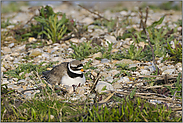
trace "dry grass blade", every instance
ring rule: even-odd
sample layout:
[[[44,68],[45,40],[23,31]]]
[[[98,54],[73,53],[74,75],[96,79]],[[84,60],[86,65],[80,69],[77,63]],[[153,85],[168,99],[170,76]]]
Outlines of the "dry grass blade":
[[[170,102],[168,103],[182,104],[182,102],[173,101],[171,98],[160,98],[156,96],[152,97],[151,95],[151,97],[147,96],[142,96],[138,94],[133,95],[144,99],[149,99],[160,100]],[[115,92],[123,95],[128,95],[131,93],[129,92],[125,93],[127,92]]]
[[[145,121],[145,122],[149,122],[148,121],[142,114],[142,112],[140,113],[143,118]]]
[[[99,103],[104,103],[108,101],[116,92],[117,91],[114,92],[108,96],[105,100],[100,101]]]
[[[101,77],[100,72],[99,72],[93,86],[90,92],[90,93],[94,91],[98,82],[100,78]]]

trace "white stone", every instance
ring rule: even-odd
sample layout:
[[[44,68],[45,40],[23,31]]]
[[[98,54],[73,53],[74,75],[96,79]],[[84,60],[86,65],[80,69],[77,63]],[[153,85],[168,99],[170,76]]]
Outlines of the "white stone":
[[[116,38],[114,36],[108,35],[106,36],[105,37],[106,41],[108,41],[110,43],[117,43]],[[109,45],[107,44],[106,44],[107,46]]]
[[[168,69],[164,71],[163,71],[162,75],[168,74],[169,75],[175,74],[175,69]]]
[[[120,14],[124,16],[128,15],[128,12],[124,11],[121,11]]]
[[[12,43],[7,46],[10,48],[14,46],[14,43]]]
[[[34,51],[33,49],[29,55],[30,56],[37,56],[42,54],[40,49],[34,49]]]
[[[119,81],[118,79],[118,82],[122,82],[125,83],[130,81],[128,76],[124,76],[126,77],[121,77]]]
[[[97,85],[96,86],[95,90],[100,93],[102,92],[106,92],[105,91],[102,91],[102,89],[105,85],[107,90],[111,90],[114,91],[114,89],[112,85],[108,83],[103,81],[99,81]]]
[[[89,25],[95,21],[91,18],[89,17],[85,17],[87,18],[84,18],[81,22],[86,24]]]
[[[141,71],[140,74],[145,75],[150,75],[152,73],[150,71],[143,69],[139,70]]]

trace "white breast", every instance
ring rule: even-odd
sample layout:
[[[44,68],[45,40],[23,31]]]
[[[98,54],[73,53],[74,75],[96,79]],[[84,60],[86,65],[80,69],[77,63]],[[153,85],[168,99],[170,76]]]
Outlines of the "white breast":
[[[62,77],[61,82],[63,85],[67,85],[70,86],[75,85],[79,85],[79,83],[82,84],[84,84],[86,80],[84,74],[82,79],[81,77],[72,78],[67,75],[66,75]]]

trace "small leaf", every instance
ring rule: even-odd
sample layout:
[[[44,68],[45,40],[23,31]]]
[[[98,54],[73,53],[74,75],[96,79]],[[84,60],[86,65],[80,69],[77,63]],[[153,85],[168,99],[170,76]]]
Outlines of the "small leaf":
[[[104,86],[101,91],[107,90],[106,87],[107,86]]]
[[[151,28],[161,24],[163,21],[166,15],[163,15],[158,21],[153,22],[153,24],[147,28]]]

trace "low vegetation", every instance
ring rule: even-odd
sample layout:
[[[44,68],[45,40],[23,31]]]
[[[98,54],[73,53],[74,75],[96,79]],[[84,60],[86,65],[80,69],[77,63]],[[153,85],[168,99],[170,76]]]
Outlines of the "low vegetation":
[[[18,78],[18,80],[25,79],[25,74],[32,73],[30,79],[35,81],[38,83],[42,83],[46,85],[38,89],[39,91],[33,98],[28,100],[16,95],[21,95],[18,91],[8,88],[7,84],[1,84],[1,122],[10,122],[14,121],[19,122],[182,122],[182,117],[175,114],[176,109],[173,109],[168,105],[170,101],[159,104],[154,104],[150,103],[147,96],[141,96],[136,93],[142,89],[138,89],[138,87],[132,88],[124,88],[129,92],[122,94],[118,92],[114,94],[113,92],[100,94],[96,92],[92,92],[95,96],[94,103],[91,103],[89,99],[82,101],[78,101],[66,100],[66,98],[59,98],[63,96],[59,89],[58,91],[52,90],[48,84],[44,82],[44,80],[39,77],[48,67],[52,67],[58,62],[51,62],[47,64],[43,62],[39,64],[29,63],[21,64],[17,64],[15,69],[3,73],[9,78],[7,79]],[[129,59],[143,61],[145,62],[153,60],[152,51],[153,49],[155,58],[163,57],[164,61],[167,60],[177,63],[182,61],[182,46],[176,36],[177,28],[182,26],[182,21],[178,20],[176,23],[177,27],[170,29],[167,23],[159,28],[157,26],[161,25],[166,16],[166,14],[149,26],[140,31],[133,28],[127,28],[127,26],[134,24],[127,18],[119,22],[120,28],[127,30],[121,35],[117,35],[113,34],[117,40],[132,38],[134,42],[128,48],[124,48],[112,54],[114,43],[106,42],[107,46],[100,46],[96,44],[93,44],[91,40],[77,44],[70,42],[72,48],[74,52],[67,57],[71,58],[81,60],[91,57],[94,54],[101,52],[101,56],[94,59],[100,60],[104,59],[115,60]],[[16,28],[10,31],[9,35],[13,35],[18,42],[27,41],[29,37],[42,38],[48,40],[52,40],[52,43],[58,43],[62,42],[63,37],[68,35],[71,31],[71,27],[77,30],[83,30],[87,29],[87,26],[78,28],[67,18],[65,13],[54,13],[53,9],[49,6],[40,8],[40,15],[34,17],[37,24],[30,23],[30,25],[26,28]],[[172,86],[168,86],[161,83],[162,88],[158,89],[149,89],[149,91],[144,91],[144,93],[154,92],[158,95],[162,95],[177,99],[182,99],[182,88],[181,73],[179,73],[175,80],[172,82]],[[118,20],[116,19],[107,20],[97,20],[93,23],[96,27],[101,25],[107,27],[108,33],[116,31]],[[116,81],[123,75],[132,76],[129,71],[134,71],[138,68],[136,67],[129,68],[129,64],[116,64],[118,70],[120,70],[120,73],[115,75]],[[96,69],[96,67],[91,66],[92,60],[90,60],[84,65],[84,69],[89,71],[85,73],[86,79],[95,83],[96,78],[91,80],[90,71]],[[47,43],[40,40],[35,43],[26,44],[26,48],[36,48],[43,47]],[[154,82],[155,77],[150,78],[145,77],[141,80],[149,80],[143,85],[159,85]],[[105,102],[101,104],[101,98],[105,99],[110,96],[113,103]],[[2,28],[5,28],[11,24],[8,19],[7,21],[2,21]],[[158,69],[152,74],[154,75],[158,75]],[[4,40],[7,34],[1,34]],[[77,37],[81,37],[81,33],[77,33]],[[28,56],[23,59],[32,59]],[[141,47],[140,43],[146,44]],[[130,80],[135,80],[131,76]],[[35,80],[36,76],[40,79]],[[164,8],[165,10],[169,9],[169,5],[168,8]],[[179,9],[176,6],[175,9]],[[100,72],[96,73],[99,75]],[[149,37],[147,34],[148,31]],[[174,47],[172,44],[173,41]]]

